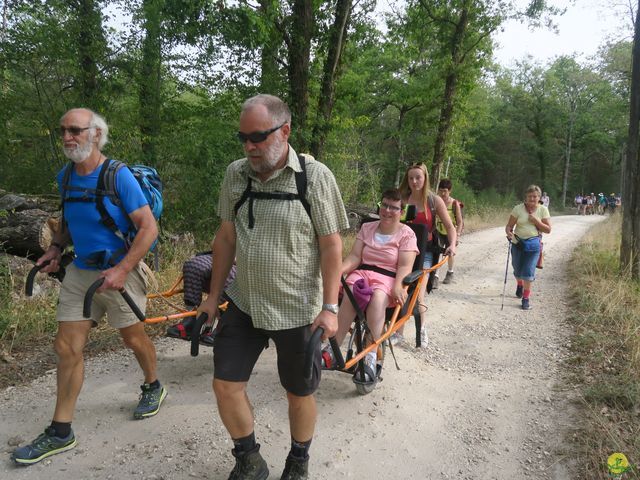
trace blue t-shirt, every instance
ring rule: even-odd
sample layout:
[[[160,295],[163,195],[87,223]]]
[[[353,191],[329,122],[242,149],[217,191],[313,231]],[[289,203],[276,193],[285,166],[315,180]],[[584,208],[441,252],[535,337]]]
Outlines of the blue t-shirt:
[[[124,256],[124,242],[113,232],[100,222],[101,218],[94,201],[90,202],[72,202],[64,202],[64,214],[74,246],[76,257],[74,264],[78,267],[84,269],[97,269],[86,263],[92,253],[104,251],[114,253],[121,252],[112,259],[117,264]],[[128,168],[124,167],[118,170],[115,180],[115,187],[124,209],[129,214],[148,203],[136,179]],[[78,175],[74,167],[69,180],[69,185],[86,189],[95,190],[102,164],[92,172],[85,176]],[[113,204],[106,196],[104,202],[105,208],[115,221],[119,229],[126,234],[131,229],[131,224],[121,208]],[[60,191],[62,192],[62,183],[66,165],[57,175],[57,180]],[[66,193],[68,197],[79,197],[84,196],[82,192],[70,190]]]

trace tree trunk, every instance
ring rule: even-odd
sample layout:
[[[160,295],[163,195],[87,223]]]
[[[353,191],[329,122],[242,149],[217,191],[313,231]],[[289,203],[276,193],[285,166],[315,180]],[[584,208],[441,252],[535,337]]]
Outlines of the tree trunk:
[[[282,38],[280,34],[273,25],[273,20],[277,14],[277,3],[272,0],[260,0],[259,10],[261,14],[265,19],[265,24],[269,25],[269,29],[268,39],[262,47],[261,52],[261,63],[260,92],[267,93],[278,95],[281,84],[277,59],[278,52],[282,42]]]
[[[620,264],[622,272],[630,272],[632,279],[636,280],[640,279],[640,186],[639,145],[640,111],[640,0],[636,12],[633,48],[633,61],[630,94],[630,115],[628,141],[626,160],[624,169],[623,202],[622,238],[621,243]]]
[[[6,195],[0,199],[0,212],[0,248],[4,251],[16,255],[35,258],[43,254],[50,244],[53,233],[58,227],[60,219],[59,215],[55,216],[49,211],[37,208],[33,202],[26,198],[13,195]]]
[[[308,151],[308,144],[306,131],[309,96],[308,88],[311,41],[313,30],[313,0],[294,0],[290,28],[290,40],[288,62],[288,72],[290,96],[289,104],[292,112],[294,132],[293,142],[297,151]]]
[[[573,131],[574,120],[572,115],[570,119],[565,150],[565,157],[563,177],[562,194],[562,205],[564,209],[566,207],[566,203],[568,184],[570,170],[571,158]]]
[[[77,21],[79,26],[78,39],[79,58],[80,68],[81,97],[83,104],[99,112],[103,110],[104,106],[98,84],[99,73],[98,70],[97,58],[105,51],[106,43],[103,33],[101,12],[96,8],[95,0],[80,0],[78,4]]]
[[[144,22],[145,37],[143,41],[142,52],[139,101],[140,117],[141,146],[145,161],[148,165],[157,166],[156,141],[160,133],[161,98],[160,87],[162,52],[161,13],[165,0],[144,0],[142,7]]]
[[[447,139],[452,122],[454,107],[454,102],[457,88],[458,74],[458,69],[462,61],[463,42],[468,29],[468,19],[469,7],[466,3],[461,9],[460,14],[451,43],[451,64],[446,79],[443,99],[434,149],[434,153],[431,174],[431,183],[433,190],[437,189],[446,152],[447,144]]]
[[[347,32],[352,6],[352,0],[337,0],[335,18],[329,40],[328,50],[324,68],[321,91],[318,101],[318,110],[311,142],[311,151],[317,160],[322,157],[324,146],[329,130],[330,121],[335,98],[335,84],[343,52],[347,38]]]

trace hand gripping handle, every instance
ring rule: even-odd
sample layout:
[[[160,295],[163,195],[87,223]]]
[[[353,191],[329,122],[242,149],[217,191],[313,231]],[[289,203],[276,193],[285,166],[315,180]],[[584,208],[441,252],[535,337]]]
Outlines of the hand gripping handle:
[[[104,278],[99,278],[88,288],[84,298],[83,309],[83,318],[91,318],[91,307],[94,295],[97,289],[101,287],[105,280]],[[119,291],[123,298],[140,321],[144,322],[145,316],[124,288]]]

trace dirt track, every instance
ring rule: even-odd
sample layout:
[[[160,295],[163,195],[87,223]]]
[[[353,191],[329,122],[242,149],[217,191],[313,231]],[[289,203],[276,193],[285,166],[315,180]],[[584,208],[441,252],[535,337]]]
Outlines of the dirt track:
[[[563,437],[575,421],[571,405],[572,392],[562,384],[561,371],[570,332],[566,324],[566,265],[571,251],[585,231],[602,217],[553,217],[553,233],[545,239],[546,263],[535,284],[531,311],[522,312],[514,295],[515,282],[510,275],[504,311],[500,307],[507,250],[502,227],[464,236],[457,259],[455,284],[443,285],[428,298],[429,349],[419,352],[406,343],[395,350],[401,371],[388,358],[383,380],[371,395],[358,396],[349,376],[335,372],[325,373],[318,393],[319,423],[311,451],[311,478],[442,479],[572,479],[571,455],[562,449]],[[89,362],[74,424],[78,445],[75,449],[26,468],[14,467],[8,458],[15,445],[33,439],[49,423],[53,408],[56,375],[52,372],[28,386],[11,388],[0,393],[0,444],[5,453],[0,464],[0,479],[186,479],[193,478],[226,479],[232,466],[230,441],[218,417],[211,391],[212,353],[205,348],[197,359],[190,358],[188,343],[164,338],[158,342],[160,378],[170,390],[160,415],[145,421],[131,420],[140,377],[134,357],[126,352],[96,358]],[[265,351],[251,379],[249,394],[255,408],[257,437],[274,479],[279,478],[289,445],[286,404],[275,369],[274,348]],[[413,328],[410,324],[405,336],[412,338]]]

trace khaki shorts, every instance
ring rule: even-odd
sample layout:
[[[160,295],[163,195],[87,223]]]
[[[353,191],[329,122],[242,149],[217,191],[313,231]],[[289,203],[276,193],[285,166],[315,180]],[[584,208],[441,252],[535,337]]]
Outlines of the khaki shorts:
[[[65,321],[79,321],[88,320],[83,317],[83,309],[84,297],[89,286],[100,277],[101,271],[81,269],[72,264],[67,267],[65,276],[60,293],[57,310],[56,320],[60,322]],[[94,328],[107,313],[107,321],[112,327],[120,329],[136,324],[139,320],[118,291],[114,290],[108,290],[102,293],[95,293],[91,308],[91,318]],[[146,294],[149,283],[148,278],[140,264],[129,273],[125,285],[126,290],[144,314],[146,306]]]

